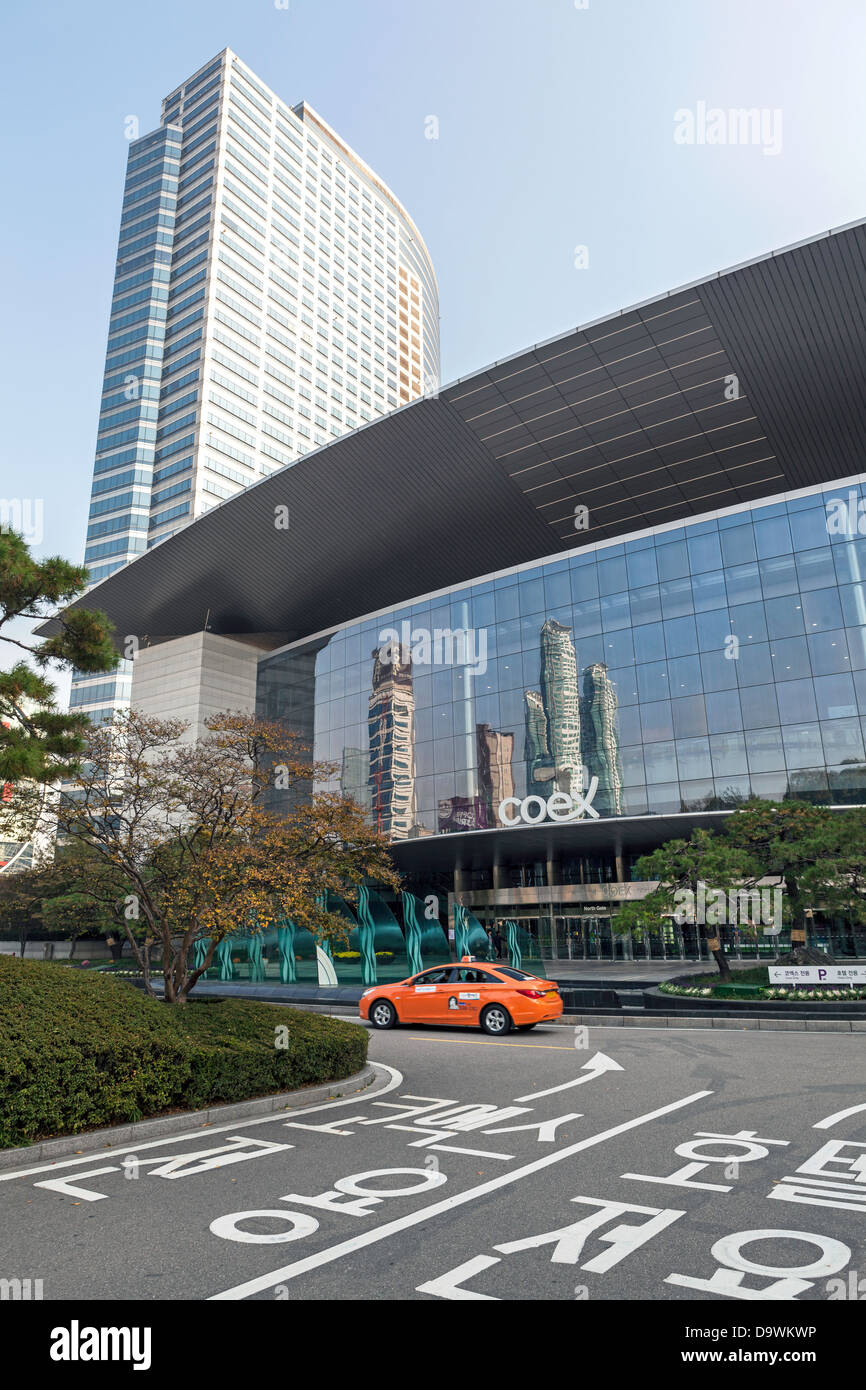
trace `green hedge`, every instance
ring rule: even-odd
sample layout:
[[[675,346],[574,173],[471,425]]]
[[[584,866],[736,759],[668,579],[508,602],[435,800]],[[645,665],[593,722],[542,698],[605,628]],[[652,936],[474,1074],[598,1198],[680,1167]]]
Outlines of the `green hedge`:
[[[48,1137],[137,1120],[171,1110],[197,1108],[344,1078],[360,1070],[366,1061],[368,1033],[355,1024],[279,1006],[247,1000],[190,1000],[184,1007],[171,1007],[149,998],[136,988],[106,975],[62,969],[55,965],[0,956],[0,1149]],[[275,1048],[275,1027],[288,1027],[288,1048]]]

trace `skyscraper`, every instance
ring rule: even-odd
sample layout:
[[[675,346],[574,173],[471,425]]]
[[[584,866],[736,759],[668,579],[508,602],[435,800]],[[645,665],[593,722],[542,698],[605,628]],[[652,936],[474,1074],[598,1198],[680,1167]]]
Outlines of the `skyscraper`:
[[[524,695],[525,737],[525,756],[527,768],[527,790],[529,794],[551,795],[553,772],[548,741],[548,725],[542,695],[539,691],[525,690]]]
[[[342,752],[339,788],[342,795],[349,797],[368,812],[371,808],[371,790],[369,778],[370,760],[369,751],[344,745]]]
[[[501,803],[514,795],[514,775],[513,771],[514,733],[494,730],[487,722],[476,726],[479,784],[479,800],[484,809],[484,824],[488,827],[499,825],[498,813]]]
[[[410,651],[408,647],[383,646],[372,651],[374,661],[371,692],[368,703],[369,764],[370,809],[373,825],[393,840],[409,838],[416,824],[415,768],[415,702]]]
[[[131,141],[124,189],[85,559],[93,580],[100,580],[214,506],[311,450],[435,389],[439,375],[438,294],[432,262],[411,217],[376,175],[305,102],[289,108],[227,48],[163,100],[160,129]],[[131,663],[114,674],[74,678],[71,704],[99,720],[129,700]]]
[[[554,779],[557,790],[579,794],[583,784],[579,695],[576,651],[568,628],[556,620],[547,619],[541,629],[541,681],[543,705],[547,720],[549,749],[554,769]]]
[[[581,730],[584,743],[584,762],[590,774],[598,777],[598,790],[594,805],[601,815],[621,816],[623,807],[623,774],[617,726],[618,703],[615,688],[604,663],[593,663],[584,672],[581,706]]]

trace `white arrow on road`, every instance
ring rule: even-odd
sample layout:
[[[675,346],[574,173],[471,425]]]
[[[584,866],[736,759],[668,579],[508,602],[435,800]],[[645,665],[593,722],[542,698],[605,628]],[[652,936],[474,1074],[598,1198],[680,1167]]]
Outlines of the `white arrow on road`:
[[[607,1072],[625,1070],[620,1065],[603,1053],[598,1052],[580,1069],[587,1073],[563,1084],[543,1091],[520,1097],[515,1098],[516,1103],[528,1102],[566,1090],[590,1081]]]

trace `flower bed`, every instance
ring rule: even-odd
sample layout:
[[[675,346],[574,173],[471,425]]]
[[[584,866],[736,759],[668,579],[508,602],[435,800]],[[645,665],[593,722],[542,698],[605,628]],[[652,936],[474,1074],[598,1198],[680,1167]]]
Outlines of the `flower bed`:
[[[764,987],[728,985],[721,983],[712,986],[700,985],[680,985],[670,982],[663,982],[658,987],[661,993],[683,997],[732,999],[741,998],[743,1002],[771,1000],[794,1002],[842,1002],[866,1000],[866,987],[802,987],[778,985]]]

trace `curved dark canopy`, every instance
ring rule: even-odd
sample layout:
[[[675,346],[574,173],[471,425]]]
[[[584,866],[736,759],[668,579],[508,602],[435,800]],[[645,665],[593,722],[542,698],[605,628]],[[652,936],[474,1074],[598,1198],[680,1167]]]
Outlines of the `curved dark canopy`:
[[[463,581],[588,543],[861,472],[866,450],[866,224],[858,223],[662,296],[503,361],[320,449],[235,496],[93,588],[80,603],[105,609],[120,634],[147,634],[152,641],[209,628],[225,634],[267,634],[278,645]],[[589,529],[575,529],[575,507],[588,507]],[[275,526],[276,508],[289,509],[289,529]]]

